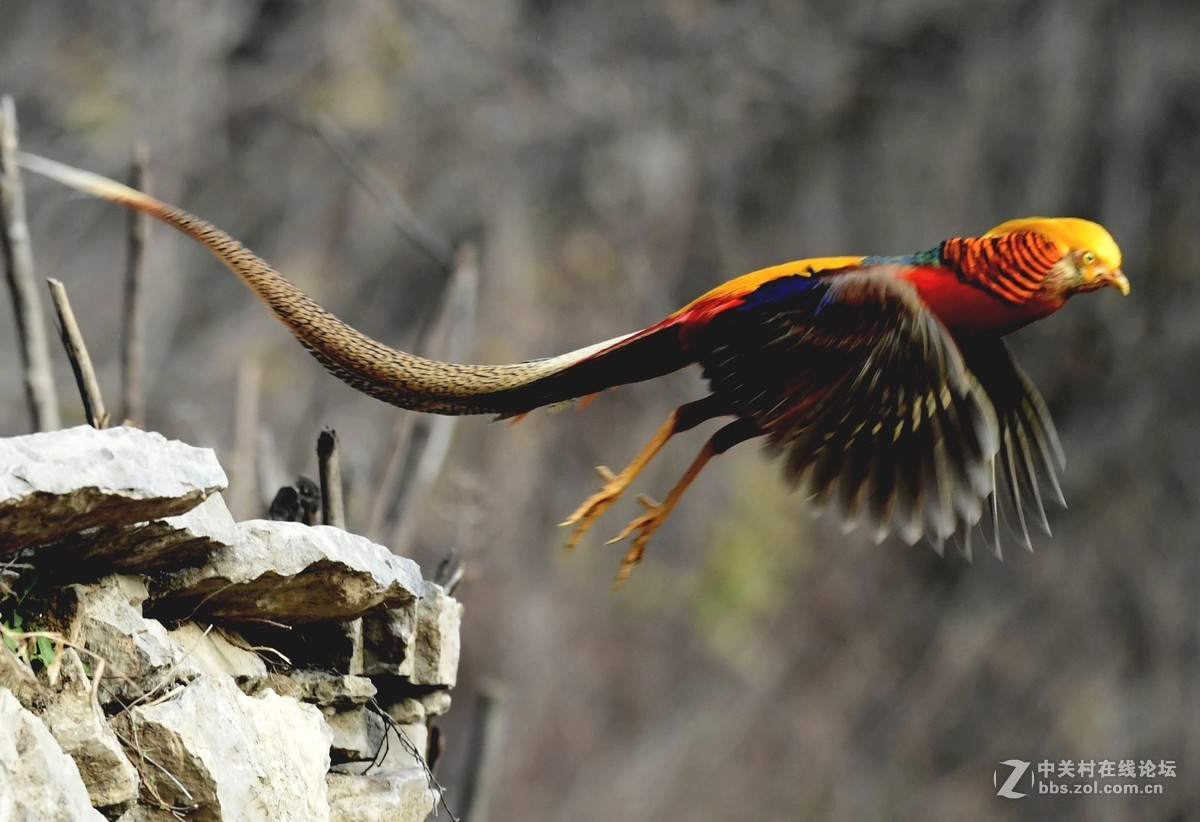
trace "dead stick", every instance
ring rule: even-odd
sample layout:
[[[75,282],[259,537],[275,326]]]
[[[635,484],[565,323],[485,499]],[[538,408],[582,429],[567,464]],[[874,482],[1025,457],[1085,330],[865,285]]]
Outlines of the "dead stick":
[[[487,796],[490,785],[489,778],[504,720],[504,689],[495,682],[483,682],[477,695],[475,715],[471,726],[462,787],[462,819],[474,822],[483,822],[487,809]]]
[[[124,287],[123,319],[123,345],[121,353],[122,391],[122,419],[144,425],[143,346],[144,313],[141,295],[145,251],[148,232],[149,216],[130,209],[128,216],[127,260]],[[144,141],[140,140],[135,144],[130,186],[144,192],[151,193],[151,178],[149,168],[149,151]]]
[[[102,429],[107,426],[109,418],[104,406],[99,386],[89,354],[69,302],[66,290],[62,283],[55,279],[47,279],[57,316],[60,335],[70,361],[83,404],[88,423],[94,428]]]
[[[317,447],[322,504],[322,518],[323,524],[345,529],[346,525],[339,451],[336,433],[333,429],[326,428],[319,436]]]
[[[256,474],[257,462],[257,448],[260,426],[261,380],[261,368],[255,360],[245,360],[239,365],[236,398],[234,432],[234,454],[232,462],[230,482],[230,507],[236,518],[243,519],[261,515],[262,506]]]
[[[411,443],[417,415],[410,413],[397,415],[393,431],[389,455],[376,486],[376,492],[372,501],[365,536],[380,543],[384,538],[384,524],[390,509],[394,502],[405,468],[409,461]]]
[[[0,101],[0,243],[11,293],[27,398],[33,428],[42,431],[60,428],[60,417],[53,376],[47,335],[34,270],[22,182],[15,155],[18,147],[18,128],[13,99],[5,94]]]

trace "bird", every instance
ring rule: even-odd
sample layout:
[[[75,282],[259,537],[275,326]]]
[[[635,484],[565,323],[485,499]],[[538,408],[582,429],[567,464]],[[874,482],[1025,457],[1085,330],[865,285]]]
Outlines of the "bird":
[[[195,215],[110,179],[25,152],[18,160],[24,168],[73,188],[148,214],[199,242],[244,281],[323,367],[358,391],[403,409],[449,415],[491,414],[504,419],[587,399],[606,390],[698,365],[710,393],[678,407],[622,471],[598,468],[604,484],[565,519],[572,549],[672,438],[712,419],[726,418],[661,502],[639,496],[646,509],[609,542],[632,538],[615,578],[618,588],[643,557],[651,535],[663,524],[708,462],[741,442],[760,438],[817,508],[834,507],[845,529],[863,526],[879,541],[893,534],[912,545],[924,539],[940,552],[952,538],[969,558],[972,532],[991,518],[993,549],[999,555],[1002,515],[1019,541],[1031,548],[1028,524],[1032,517],[1049,533],[1041,489],[1064,503],[1057,473],[1066,463],[1046,403],[1011,354],[1004,337],[1059,310],[1072,296],[1110,287],[1129,295],[1119,245],[1101,224],[1073,216],[1011,219],[979,235],[948,238],[928,250],[901,256],[837,256],[802,259],[757,270],[717,286],[648,327],[557,356],[501,365],[454,364],[421,358],[377,342],[335,317],[229,234]]]

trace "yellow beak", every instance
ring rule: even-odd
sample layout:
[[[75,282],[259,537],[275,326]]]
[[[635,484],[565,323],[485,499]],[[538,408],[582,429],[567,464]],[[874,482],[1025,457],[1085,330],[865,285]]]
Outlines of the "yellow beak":
[[[1103,276],[1102,279],[1118,289],[1124,296],[1128,296],[1130,292],[1130,284],[1121,270],[1118,268],[1112,270]]]

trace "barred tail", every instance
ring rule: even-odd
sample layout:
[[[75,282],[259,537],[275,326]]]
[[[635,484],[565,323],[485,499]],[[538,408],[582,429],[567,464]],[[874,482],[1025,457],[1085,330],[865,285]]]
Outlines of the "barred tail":
[[[540,407],[592,394],[612,386],[657,377],[687,365],[674,328],[666,327],[635,333],[555,357],[508,365],[467,365],[430,360],[385,346],[339,320],[233,237],[201,218],[108,178],[24,152],[17,156],[22,167],[75,189],[144,212],[203,244],[254,291],[294,336],[328,371],[358,391],[401,408],[448,415],[481,414],[515,415]]]

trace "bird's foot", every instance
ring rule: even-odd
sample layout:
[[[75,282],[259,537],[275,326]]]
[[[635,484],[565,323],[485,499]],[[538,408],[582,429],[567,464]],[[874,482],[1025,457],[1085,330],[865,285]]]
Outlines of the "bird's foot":
[[[617,536],[605,544],[614,544],[637,532],[630,547],[623,557],[621,566],[614,581],[613,590],[619,590],[623,585],[635,566],[642,560],[650,537],[666,519],[670,512],[672,506],[656,502],[645,495],[639,495],[638,500],[648,511],[630,522]]]
[[[613,473],[607,466],[597,466],[597,472],[605,482],[601,490],[589,496],[559,527],[574,526],[574,530],[565,543],[565,549],[569,551],[576,546],[598,517],[612,505],[629,484],[629,480]]]

